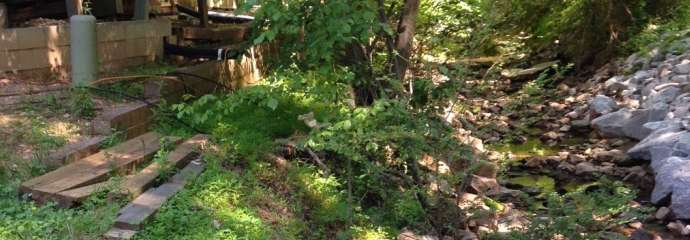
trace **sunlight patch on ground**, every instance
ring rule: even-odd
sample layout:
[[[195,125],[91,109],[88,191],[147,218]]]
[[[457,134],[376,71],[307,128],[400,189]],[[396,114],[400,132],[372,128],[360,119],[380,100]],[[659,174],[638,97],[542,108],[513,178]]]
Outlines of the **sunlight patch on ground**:
[[[80,129],[78,125],[60,120],[48,123],[47,129],[47,133],[54,137],[65,139],[71,143],[76,141],[80,136],[79,131]]]

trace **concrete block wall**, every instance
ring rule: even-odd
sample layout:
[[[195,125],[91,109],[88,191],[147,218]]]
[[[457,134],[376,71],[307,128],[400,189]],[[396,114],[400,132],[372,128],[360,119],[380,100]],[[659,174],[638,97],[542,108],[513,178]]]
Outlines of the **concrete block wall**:
[[[4,29],[0,30],[0,72],[30,73],[65,79],[69,76],[70,52],[70,34],[69,25],[55,25],[50,26]],[[163,56],[163,37],[171,36],[171,22],[162,18],[143,21],[103,22],[97,24],[98,53],[101,70],[105,70],[136,65],[155,60]]]

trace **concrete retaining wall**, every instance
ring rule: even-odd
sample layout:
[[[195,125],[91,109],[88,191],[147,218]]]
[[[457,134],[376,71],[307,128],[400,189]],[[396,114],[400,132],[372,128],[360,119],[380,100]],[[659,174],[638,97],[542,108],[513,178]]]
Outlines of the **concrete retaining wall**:
[[[70,35],[69,25],[55,25],[39,27],[0,29],[0,72],[10,72],[40,74],[64,79],[68,76],[70,60]],[[102,22],[97,24],[98,52],[101,70],[111,69],[141,64],[162,57],[163,51],[163,37],[171,35],[171,22],[162,18],[144,21]]]

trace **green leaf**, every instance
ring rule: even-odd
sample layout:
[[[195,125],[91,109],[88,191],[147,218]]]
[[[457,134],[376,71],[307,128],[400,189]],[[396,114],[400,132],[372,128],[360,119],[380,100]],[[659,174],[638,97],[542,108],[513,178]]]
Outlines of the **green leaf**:
[[[255,38],[253,42],[256,46],[256,44],[259,44],[263,42],[265,37],[265,33],[260,34],[256,39]]]
[[[269,98],[267,101],[266,106],[273,110],[275,110],[278,106],[279,103],[277,99],[273,98]]]

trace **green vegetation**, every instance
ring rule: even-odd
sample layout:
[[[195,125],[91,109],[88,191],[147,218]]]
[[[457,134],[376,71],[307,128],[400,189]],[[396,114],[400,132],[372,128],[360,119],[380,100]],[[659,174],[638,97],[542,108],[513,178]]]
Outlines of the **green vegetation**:
[[[44,162],[44,158],[50,150],[57,148],[67,143],[67,139],[79,131],[78,127],[65,121],[55,120],[49,121],[37,112],[30,110],[22,114],[13,115],[9,114],[0,116],[0,182],[10,182],[16,179],[23,179],[45,171],[48,163]]]
[[[61,209],[52,204],[41,206],[37,206],[32,202],[24,200],[20,202],[16,199],[18,195],[15,189],[19,181],[7,184],[2,184],[0,191],[0,206],[3,210],[0,216],[0,238],[9,240],[20,239],[95,239],[109,229],[116,216],[117,212],[123,203],[113,203],[107,204],[103,196],[95,197],[91,199],[82,207],[75,209]]]
[[[203,154],[207,169],[164,205],[153,220],[136,235],[135,239],[394,239],[403,231],[461,239],[468,228],[488,239],[598,239],[614,226],[641,219],[647,210],[630,204],[638,192],[616,181],[587,179],[560,184],[561,165],[574,168],[576,163],[531,157],[554,157],[566,149],[555,144],[574,146],[591,139],[560,140],[560,135],[574,131],[536,125],[547,115],[543,110],[549,103],[560,105],[567,92],[574,99],[584,91],[577,86],[560,89],[561,84],[576,85],[605,63],[631,52],[647,54],[656,46],[674,51],[685,50],[677,41],[690,36],[684,29],[690,24],[690,6],[687,1],[617,0],[378,0],[325,1],[319,0],[261,0],[242,3],[260,3],[248,45],[275,44],[277,51],[264,57],[270,60],[265,78],[254,86],[200,96],[185,96],[181,102],[159,104],[154,131],[186,138],[198,133],[208,133],[213,143]],[[97,89],[72,89],[64,102],[57,96],[48,97],[39,104],[27,104],[26,114],[1,114],[0,122],[0,239],[98,239],[111,225],[118,209],[126,203],[106,198],[119,185],[117,180],[77,208],[60,209],[54,203],[39,207],[17,192],[20,182],[46,172],[52,167],[42,161],[47,152],[65,144],[77,131],[66,119],[58,118],[58,132],[39,109],[49,107],[51,117],[93,118],[100,102],[92,99],[97,96],[116,103],[144,96],[143,79],[173,71],[175,67],[162,62],[105,75],[124,76],[125,80],[100,84]],[[518,209],[526,220],[521,227],[502,233],[478,230],[477,221],[492,220]],[[485,137],[494,152],[531,160],[537,172],[512,172],[528,164],[521,162],[502,162],[480,152],[473,136]],[[494,194],[472,186],[473,174],[492,180],[499,174],[498,183],[521,187],[524,191],[514,194],[506,189]],[[173,146],[165,142],[152,161],[162,165],[159,182],[169,178],[173,171],[165,161]],[[541,63],[557,63],[543,71],[517,76],[503,76],[504,69],[519,72]],[[104,149],[124,141],[123,133],[115,132],[101,144]],[[544,129],[558,130],[557,136],[540,142]],[[467,197],[477,197],[479,207],[466,207]]]
[[[70,123],[71,119],[64,119],[54,116],[55,112],[37,112],[31,109],[25,109],[16,114],[4,114],[0,116],[0,210],[0,239],[92,239],[96,238],[109,228],[121,203],[107,204],[103,195],[95,197],[78,209],[61,209],[53,204],[39,206],[20,195],[17,189],[21,181],[44,173],[54,167],[56,163],[45,162],[47,154],[52,150],[66,144],[68,140],[78,134],[79,126]],[[58,115],[62,115],[61,109],[49,109],[56,111]]]
[[[599,239],[604,236],[606,230],[610,225],[642,218],[649,213],[649,209],[633,206],[628,203],[635,198],[635,191],[624,186],[620,183],[607,181],[598,188],[590,191],[583,189],[562,195],[555,193],[548,194],[546,204],[546,216],[534,218],[529,225],[524,227],[529,231],[515,230],[507,235],[488,235],[485,239],[515,239],[519,240],[548,239],[554,236],[564,236],[570,239]],[[617,219],[610,216],[625,213],[625,219]]]

